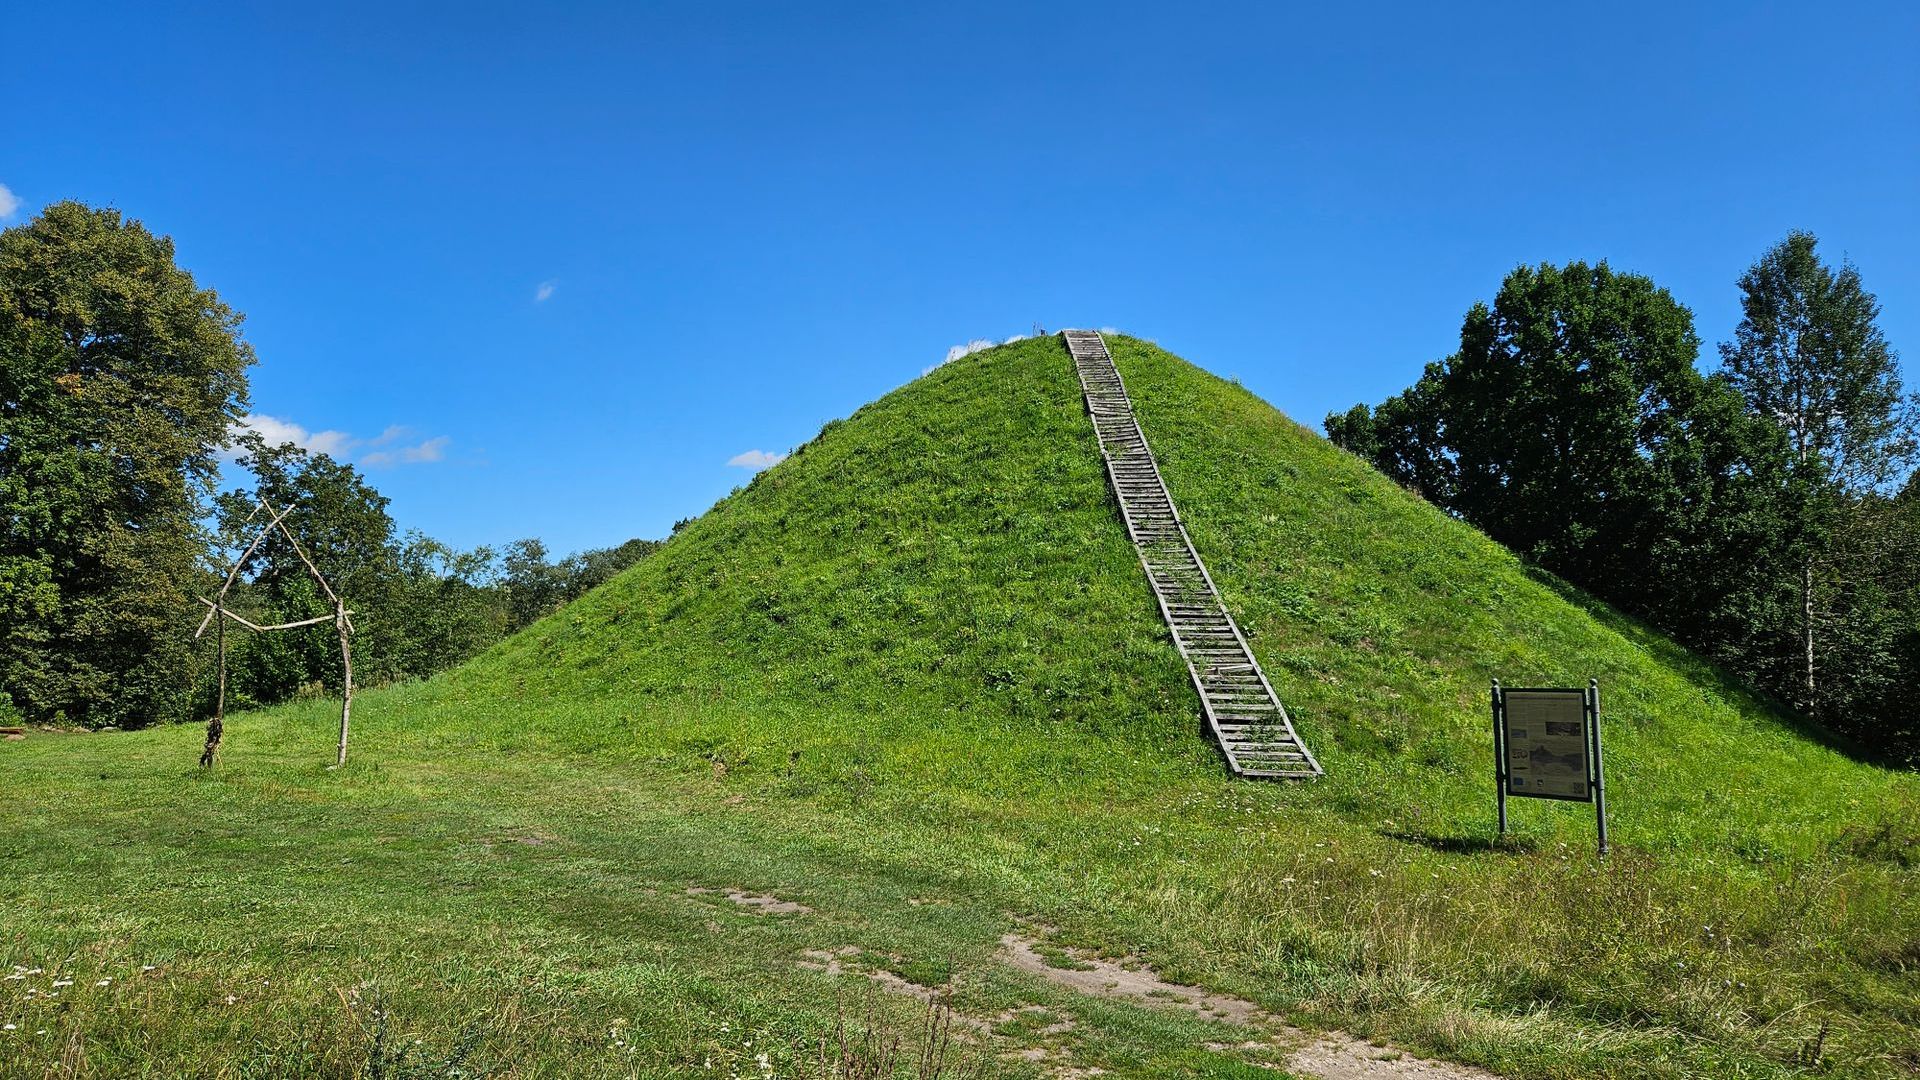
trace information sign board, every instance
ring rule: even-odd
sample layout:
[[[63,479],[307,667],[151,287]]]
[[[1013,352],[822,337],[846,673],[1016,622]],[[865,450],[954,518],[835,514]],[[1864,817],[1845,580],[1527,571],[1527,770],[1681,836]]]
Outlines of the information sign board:
[[[1509,827],[1506,802],[1508,796],[1594,803],[1600,854],[1608,853],[1604,774],[1601,751],[1598,681],[1590,680],[1587,688],[1502,688],[1497,679],[1491,684],[1496,770],[1496,796],[1499,830],[1503,835]]]
[[[1591,802],[1593,796],[1589,766],[1586,691],[1578,689],[1557,690],[1505,690],[1505,744],[1507,795]]]

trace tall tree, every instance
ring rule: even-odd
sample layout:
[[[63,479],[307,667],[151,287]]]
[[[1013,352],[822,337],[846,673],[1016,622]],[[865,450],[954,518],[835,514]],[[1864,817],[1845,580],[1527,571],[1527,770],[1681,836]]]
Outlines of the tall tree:
[[[1498,537],[1553,569],[1577,580],[1633,581],[1639,574],[1627,555],[1665,505],[1655,487],[1670,475],[1661,457],[1684,449],[1684,415],[1705,392],[1694,366],[1699,346],[1689,311],[1646,277],[1576,262],[1563,267],[1520,268],[1508,276],[1491,308],[1476,305],[1463,324],[1460,350],[1450,363],[1444,391],[1445,435],[1457,461],[1456,507]]]
[[[1428,368],[1415,385],[1375,407],[1360,406],[1325,421],[1330,438],[1542,566],[1748,672],[1769,655],[1787,601],[1772,583],[1787,560],[1792,510],[1774,497],[1786,482],[1787,444],[1775,426],[1754,419],[1726,377],[1704,377],[1695,367],[1699,347],[1689,311],[1647,277],[1579,263],[1515,269],[1490,305],[1475,305],[1462,323],[1459,351]]]
[[[186,709],[182,688],[189,673],[190,588],[205,541],[199,526],[215,476],[217,451],[247,403],[246,372],[255,355],[239,334],[241,318],[176,264],[173,243],[114,211],[64,201],[0,235],[0,619],[0,687],[28,717],[94,725],[135,725],[176,717]]]
[[[1808,526],[1798,558],[1800,597],[1800,691],[1809,709],[1819,702],[1821,554],[1838,518],[1851,504],[1896,482],[1915,454],[1916,433],[1914,404],[1904,395],[1894,353],[1877,324],[1878,302],[1863,286],[1856,268],[1844,262],[1837,273],[1819,258],[1813,234],[1796,231],[1767,252],[1740,280],[1743,315],[1733,341],[1720,346],[1726,371],[1755,414],[1778,423],[1790,442],[1796,476],[1780,492]]]
[[[1363,406],[1327,418],[1327,431],[1334,441],[1373,460],[1382,470],[1539,563],[1636,612],[1690,609],[1673,590],[1703,584],[1709,530],[1757,524],[1755,518],[1712,522],[1703,509],[1742,485],[1740,464],[1767,449],[1726,384],[1705,378],[1694,368],[1699,346],[1689,311],[1646,277],[1577,262],[1563,266],[1520,267],[1507,276],[1492,305],[1475,304],[1462,323],[1459,351],[1428,369],[1416,385],[1370,410]]]

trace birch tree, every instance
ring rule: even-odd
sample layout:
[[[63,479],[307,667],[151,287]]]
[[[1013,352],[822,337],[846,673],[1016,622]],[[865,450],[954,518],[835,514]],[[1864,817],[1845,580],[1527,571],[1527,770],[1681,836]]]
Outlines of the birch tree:
[[[1853,265],[1844,262],[1836,272],[1820,259],[1812,233],[1794,232],[1767,252],[1740,280],[1743,316],[1732,341],[1720,347],[1727,374],[1755,413],[1780,425],[1790,444],[1795,475],[1781,490],[1780,499],[1793,505],[1793,518],[1808,524],[1797,562],[1799,597],[1799,689],[1804,707],[1815,709],[1820,701],[1822,556],[1839,517],[1869,495],[1883,493],[1899,481],[1916,452],[1915,404],[1904,393],[1895,354],[1877,324],[1879,306]]]

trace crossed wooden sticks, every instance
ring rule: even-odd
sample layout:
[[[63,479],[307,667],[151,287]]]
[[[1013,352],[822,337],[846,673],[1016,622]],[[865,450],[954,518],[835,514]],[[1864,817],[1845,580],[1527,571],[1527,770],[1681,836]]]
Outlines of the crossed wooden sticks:
[[[270,516],[241,555],[235,561],[215,599],[196,598],[209,609],[195,633],[196,640],[203,636],[211,624],[216,627],[218,646],[218,683],[215,715],[209,720],[207,739],[200,760],[201,767],[212,766],[222,739],[224,728],[224,708],[227,677],[226,621],[231,620],[257,632],[295,629],[332,621],[340,640],[343,674],[343,694],[336,767],[346,764],[353,687],[350,640],[353,629],[350,612],[284,523],[294,506],[277,512],[264,497],[258,497],[258,504],[242,526],[253,524],[263,510]],[[263,626],[250,621],[225,607],[225,601],[239,574],[266,537],[278,528],[333,606],[333,612],[307,619]]]

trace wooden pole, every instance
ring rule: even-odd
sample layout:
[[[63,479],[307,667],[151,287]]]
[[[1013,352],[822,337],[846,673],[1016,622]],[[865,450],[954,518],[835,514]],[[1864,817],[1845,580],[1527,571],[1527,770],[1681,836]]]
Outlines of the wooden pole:
[[[230,610],[222,609],[221,613],[226,618],[239,623],[249,629],[257,631],[273,631],[300,628],[335,621],[336,614],[326,614],[307,619],[271,625],[258,625]],[[201,597],[199,601],[210,608],[215,606],[213,602]],[[354,613],[349,610],[346,614],[350,615]],[[209,619],[213,616],[210,612]]]
[[[226,619],[217,616],[225,614],[217,605],[213,613],[218,624],[217,635],[217,649],[218,653],[217,674],[216,710],[209,722],[205,746],[199,762],[203,768],[210,767],[214,762],[223,734],[224,703],[227,673]]]
[[[285,514],[284,513],[271,521],[264,527],[234,564],[225,582],[217,595],[222,602],[234,583],[242,567],[250,558],[260,543]],[[208,617],[204,619],[196,633],[196,638],[203,634],[209,621],[215,617],[214,611],[210,611]],[[247,524],[251,523],[258,512],[257,509],[247,520]],[[291,505],[286,513],[291,513]]]
[[[351,627],[344,604],[336,601],[336,625],[341,647],[343,670],[343,697],[337,753],[336,767],[344,766],[347,756],[353,687],[350,646]]]

